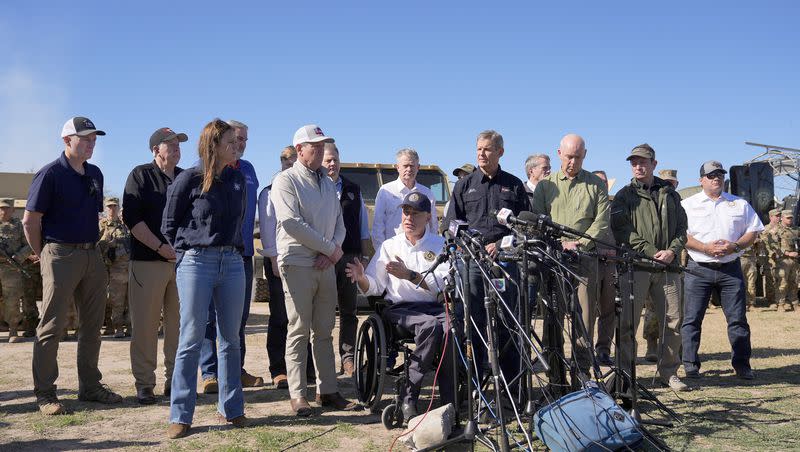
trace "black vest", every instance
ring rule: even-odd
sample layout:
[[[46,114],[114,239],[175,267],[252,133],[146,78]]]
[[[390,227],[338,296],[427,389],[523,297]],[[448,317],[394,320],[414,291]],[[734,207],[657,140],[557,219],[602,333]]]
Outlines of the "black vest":
[[[361,204],[362,204],[360,187],[342,176],[340,176],[342,183],[342,192],[340,198],[343,220],[346,231],[346,235],[342,246],[343,252],[362,255],[361,236]]]

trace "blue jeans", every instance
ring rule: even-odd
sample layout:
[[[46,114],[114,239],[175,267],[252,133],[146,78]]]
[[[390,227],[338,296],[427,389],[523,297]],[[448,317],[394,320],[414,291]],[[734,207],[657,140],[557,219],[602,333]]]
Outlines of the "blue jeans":
[[[244,415],[244,402],[240,376],[240,342],[238,334],[241,322],[245,287],[245,273],[242,258],[238,251],[230,247],[192,248],[183,254],[177,268],[177,285],[180,301],[180,335],[172,381],[170,423],[191,424],[197,397],[197,373],[201,344],[203,340],[208,319],[209,305],[213,304],[216,308],[219,343],[219,395],[218,410],[228,420]]]
[[[200,359],[200,367],[203,380],[212,379],[217,379],[217,366],[218,368],[216,342],[217,338],[216,315],[216,311],[213,303],[209,305],[208,321],[206,325],[205,336],[201,346]],[[243,258],[245,277],[245,287],[243,311],[239,333],[241,353],[240,353],[241,373],[244,373],[244,366],[246,349],[245,336],[245,329],[249,315],[251,301],[253,274],[253,256],[245,256]]]
[[[681,329],[682,343],[682,361],[686,371],[699,371],[701,365],[698,353],[700,344],[702,324],[712,291],[719,295],[728,327],[728,336],[732,349],[732,367],[740,371],[750,369],[751,346],[749,325],[746,318],[746,302],[744,281],[739,259],[723,264],[716,268],[701,265],[690,260],[687,268],[699,275],[685,273],[685,285],[684,318]]]

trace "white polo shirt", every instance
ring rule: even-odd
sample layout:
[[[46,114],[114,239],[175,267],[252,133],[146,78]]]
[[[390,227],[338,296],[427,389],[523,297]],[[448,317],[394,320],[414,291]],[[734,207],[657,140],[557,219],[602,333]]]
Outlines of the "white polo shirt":
[[[437,301],[438,294],[444,287],[444,278],[449,270],[449,264],[445,262],[438,267],[434,272],[424,277],[428,289],[417,288],[415,283],[390,275],[385,268],[387,263],[394,261],[400,257],[408,269],[421,273],[427,270],[433,263],[438,255],[443,250],[444,238],[426,230],[425,235],[414,245],[407,239],[404,232],[400,233],[384,242],[365,270],[365,275],[370,284],[364,295],[381,295],[386,290],[386,299],[395,302],[426,302]]]
[[[682,205],[686,213],[688,222],[687,234],[704,243],[722,239],[733,242],[750,232],[761,232],[764,227],[757,214],[747,201],[734,195],[725,192],[715,201],[710,198],[702,191],[682,201]],[[696,262],[710,262],[723,263],[730,262],[740,257],[743,251],[718,258],[713,257],[687,247],[688,255]]]
[[[416,191],[428,197],[431,202],[431,218],[428,231],[436,232],[438,228],[438,222],[436,208],[436,200],[431,190],[427,187],[416,182],[414,188],[408,189],[399,178],[380,187],[376,196],[372,232],[373,247],[378,251],[382,243],[395,235],[396,229],[401,224],[402,211],[399,207],[404,197],[412,191]]]

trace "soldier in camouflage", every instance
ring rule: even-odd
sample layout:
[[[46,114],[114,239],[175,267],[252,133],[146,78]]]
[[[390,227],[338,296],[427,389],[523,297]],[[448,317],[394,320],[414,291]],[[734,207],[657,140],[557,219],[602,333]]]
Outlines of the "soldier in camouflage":
[[[796,247],[796,243],[798,236],[796,231],[791,228],[794,213],[790,210],[784,210],[781,212],[782,220],[782,226],[776,234],[780,238],[778,257],[779,255],[778,287],[776,291],[776,304],[779,310],[782,304],[785,312],[794,310],[794,305],[797,301],[798,284],[797,281],[797,259],[799,254]]]
[[[764,247],[762,247],[764,256],[761,261],[761,272],[764,283],[764,292],[768,306],[775,297],[775,291],[778,285],[778,262],[779,240],[777,233],[780,229],[781,225],[781,209],[776,208],[769,211],[769,216],[770,222],[766,226],[759,238]]]
[[[14,209],[13,199],[1,199],[0,204],[0,284],[3,296],[3,310],[4,318],[8,325],[8,342],[17,342],[21,340],[17,332],[21,316],[20,307],[20,302],[22,298],[24,285],[24,277],[21,264],[29,258],[32,253],[26,241],[22,224],[19,219],[13,217]]]
[[[740,259],[746,290],[746,308],[748,312],[755,301],[756,295],[756,283],[758,271],[757,266],[757,257],[760,249],[763,245],[757,238],[753,245],[753,246],[745,249]]]
[[[119,216],[119,201],[117,197],[106,198],[104,205],[106,216],[100,220],[100,239],[98,247],[108,272],[108,287],[107,310],[110,306],[110,324],[116,338],[122,338],[130,335],[130,323],[126,316],[129,272],[128,268],[130,252],[130,232]]]
[[[40,319],[37,305],[37,301],[42,299],[42,280],[38,256],[32,255],[21,264],[30,277],[24,278],[24,283],[22,305],[22,319],[23,337],[35,337],[36,329]]]

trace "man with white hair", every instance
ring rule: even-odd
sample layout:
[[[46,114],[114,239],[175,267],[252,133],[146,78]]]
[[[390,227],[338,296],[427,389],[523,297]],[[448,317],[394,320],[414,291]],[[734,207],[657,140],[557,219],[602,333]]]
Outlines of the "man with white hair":
[[[525,189],[530,203],[532,199],[536,186],[540,180],[550,175],[551,169],[550,157],[545,154],[533,154],[528,157],[525,162],[525,170],[527,178],[525,185]]]
[[[228,124],[233,127],[239,159],[232,164],[233,169],[237,169],[244,175],[246,187],[246,209],[242,224],[242,237],[244,245],[244,251],[242,255],[245,271],[245,295],[242,319],[239,331],[241,362],[241,381],[243,387],[261,387],[264,383],[263,378],[251,375],[244,369],[246,352],[245,339],[245,329],[249,314],[252,290],[254,243],[253,238],[258,188],[259,183],[253,165],[248,161],[241,158],[246,148],[248,137],[248,125],[235,120],[227,120]],[[200,364],[203,382],[203,393],[214,393],[218,392],[217,375],[216,328],[216,310],[211,302],[205,338],[201,347]]]
[[[402,213],[400,205],[405,195],[413,191],[419,191],[431,200],[431,216],[429,227],[431,231],[437,231],[438,225],[438,220],[435,207],[436,203],[435,197],[429,188],[417,182],[416,178],[420,167],[418,154],[413,148],[403,148],[396,153],[396,167],[399,174],[399,178],[382,186],[376,195],[372,234],[373,248],[378,251],[383,241],[396,235],[396,229],[400,226]]]
[[[305,376],[308,340],[312,340],[312,349],[317,372],[317,402],[324,407],[347,411],[356,409],[360,406],[347,400],[338,392],[332,336],[337,300],[337,290],[334,266],[344,254],[342,247],[346,232],[334,183],[322,169],[324,143],[335,141],[323,133],[320,127],[310,124],[297,130],[292,141],[297,151],[297,160],[293,166],[275,177],[270,196],[274,205],[277,224],[277,244],[279,272],[285,284],[286,306],[289,323],[286,348],[286,360],[291,409],[299,416],[310,416],[312,411],[307,399],[307,388]]]

